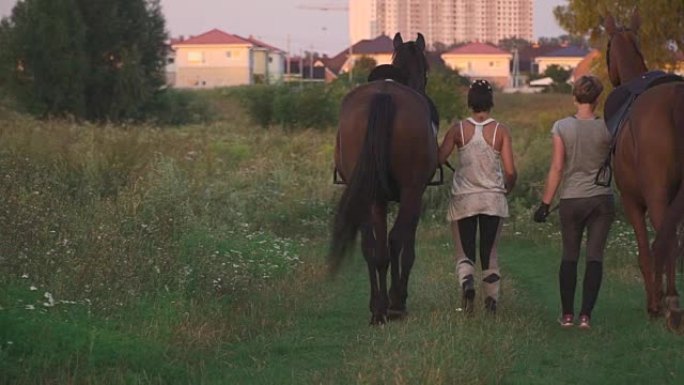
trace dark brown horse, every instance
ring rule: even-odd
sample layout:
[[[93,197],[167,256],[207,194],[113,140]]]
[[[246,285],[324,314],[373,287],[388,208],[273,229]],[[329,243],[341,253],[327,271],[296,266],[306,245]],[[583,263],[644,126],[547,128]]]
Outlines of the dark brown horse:
[[[681,315],[675,283],[676,237],[677,227],[684,216],[684,143],[684,82],[670,82],[646,88],[634,101],[618,133],[613,161],[616,181],[627,217],[633,227],[638,245],[639,261],[646,291],[648,312],[653,316],[658,316],[664,309],[670,327],[678,328],[681,322]],[[606,57],[610,79],[614,86],[634,84],[647,76],[647,68],[638,46],[637,34],[640,24],[639,14],[635,12],[629,28],[619,28],[611,15],[606,16],[604,26],[610,38]],[[650,249],[645,217],[647,212],[656,234],[653,244]],[[666,277],[666,290],[663,294],[663,271]],[[608,102],[606,108],[606,118],[610,114]]]
[[[429,105],[424,95],[426,83],[427,63],[424,52],[425,42],[420,33],[415,42],[404,42],[399,34],[395,34],[393,63],[406,77],[408,86],[392,81],[378,80],[359,86],[346,95],[342,102],[335,152],[335,164],[347,186],[339,202],[334,222],[329,262],[332,270],[336,270],[354,242],[357,231],[361,232],[361,246],[370,277],[370,298],[371,324],[383,324],[389,317],[405,315],[409,275],[415,259],[415,235],[419,219],[423,192],[438,166],[436,133],[431,126]],[[399,201],[399,211],[388,238],[387,229],[387,209],[390,201]],[[387,271],[391,266],[391,288],[387,291]]]

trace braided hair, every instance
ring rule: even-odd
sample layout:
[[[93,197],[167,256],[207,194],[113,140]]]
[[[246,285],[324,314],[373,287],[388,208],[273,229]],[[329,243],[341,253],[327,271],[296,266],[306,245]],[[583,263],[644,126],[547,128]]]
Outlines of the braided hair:
[[[483,112],[487,112],[491,110],[494,105],[493,100],[493,89],[490,83],[486,80],[482,79],[478,79],[471,83],[468,93],[467,98],[468,107],[472,109],[474,113]]]

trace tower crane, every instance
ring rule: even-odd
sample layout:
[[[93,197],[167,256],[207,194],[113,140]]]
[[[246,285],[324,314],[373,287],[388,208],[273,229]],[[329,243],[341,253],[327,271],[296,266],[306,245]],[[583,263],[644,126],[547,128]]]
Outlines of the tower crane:
[[[298,5],[297,8],[302,9],[312,10],[331,11],[348,11],[349,7],[345,5],[339,5],[331,4],[316,6],[318,5],[309,5],[301,4],[303,5]]]
[[[296,7],[299,9],[309,10],[324,11],[337,11],[348,12],[350,8],[346,5],[335,4],[317,5],[313,5],[301,4]],[[348,49],[349,61],[353,60],[353,43],[350,38],[350,44]],[[351,84],[352,78],[351,64],[350,62],[349,73],[349,79]]]

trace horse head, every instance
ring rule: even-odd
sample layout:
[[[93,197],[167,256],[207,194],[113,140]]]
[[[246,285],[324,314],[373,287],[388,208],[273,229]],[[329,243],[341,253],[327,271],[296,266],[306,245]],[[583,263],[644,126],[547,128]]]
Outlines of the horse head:
[[[425,54],[425,41],[423,35],[419,32],[416,40],[404,42],[399,32],[396,34],[393,40],[394,50],[392,64],[401,70],[407,80],[407,85],[412,88],[424,94],[427,81],[427,76],[428,66]]]
[[[631,22],[629,27],[619,27],[611,14],[607,14],[604,20],[603,25],[608,35],[608,41],[606,53],[606,62],[611,83],[616,87],[647,71],[644,59],[639,46],[637,33],[641,24],[639,13],[635,10],[632,15]]]

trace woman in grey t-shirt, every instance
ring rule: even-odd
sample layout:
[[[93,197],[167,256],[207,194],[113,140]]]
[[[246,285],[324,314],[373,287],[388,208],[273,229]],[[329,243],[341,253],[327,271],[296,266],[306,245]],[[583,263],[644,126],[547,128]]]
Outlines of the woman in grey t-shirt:
[[[573,90],[573,94],[577,111],[575,115],[560,120],[555,123],[552,130],[553,142],[553,154],[541,204],[534,215],[535,222],[544,222],[549,212],[549,206],[558,190],[560,201],[559,206],[563,251],[559,275],[559,281],[562,310],[562,314],[559,321],[562,327],[570,327],[574,325],[574,300],[577,277],[577,266],[583,233],[587,228],[587,249],[586,266],[583,284],[582,305],[579,315],[579,327],[589,329],[592,310],[596,302],[601,284],[603,255],[610,227],[614,219],[615,213],[612,188],[595,184],[596,176],[610,150],[611,138],[604,121],[594,114],[598,98],[603,89],[599,80],[592,76],[583,76],[576,81]]]

